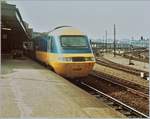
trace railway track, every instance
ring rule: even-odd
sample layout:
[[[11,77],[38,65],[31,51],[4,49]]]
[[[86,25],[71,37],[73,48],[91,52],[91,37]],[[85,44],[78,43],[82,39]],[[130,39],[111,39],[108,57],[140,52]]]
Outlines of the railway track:
[[[115,83],[122,86],[123,87],[128,88],[128,90],[132,90],[133,89],[139,91],[137,92],[141,92],[147,96],[148,96],[149,92],[149,88],[135,83],[128,80],[125,80],[115,76],[109,75],[110,74],[100,72],[93,70],[91,73],[91,75],[98,77],[100,77],[102,79],[106,80],[110,82]]]
[[[147,118],[149,113],[149,106],[148,108],[149,102],[149,97],[147,92],[144,91],[147,89],[139,88],[140,89],[131,88],[131,86],[127,86],[115,81],[116,80],[111,80],[110,78],[100,75],[99,74],[98,72],[92,72],[88,77],[77,80],[79,81],[74,83],[91,94],[102,100],[106,103],[122,113],[128,117],[130,117]],[[111,78],[113,79],[113,77]]]
[[[96,58],[96,62],[101,65],[109,67],[123,71],[129,73],[140,76],[140,73],[143,72],[147,78],[149,76],[149,72],[148,72],[141,70],[137,69],[127,66],[122,65],[111,61],[101,57],[102,58]]]
[[[114,108],[116,108],[114,109],[122,113],[126,116],[132,118],[148,118],[149,116],[131,107],[120,101],[116,99],[111,96],[107,95],[107,94],[102,92],[91,86],[83,82],[80,83],[84,86],[85,86],[84,89],[87,90],[87,88],[91,90],[90,93],[93,93],[91,94],[97,96],[95,97],[99,99],[101,98],[106,103],[110,106]]]

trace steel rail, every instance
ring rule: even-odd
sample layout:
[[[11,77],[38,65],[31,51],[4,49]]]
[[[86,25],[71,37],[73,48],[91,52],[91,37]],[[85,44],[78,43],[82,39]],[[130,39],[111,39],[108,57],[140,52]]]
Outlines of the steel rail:
[[[95,91],[99,94],[114,102],[121,106],[121,107],[126,109],[129,110],[131,110],[129,111],[133,113],[137,116],[140,116],[146,118],[150,117],[137,110],[131,107],[116,99],[98,90],[83,82],[81,82],[82,85],[86,86],[91,89]]]

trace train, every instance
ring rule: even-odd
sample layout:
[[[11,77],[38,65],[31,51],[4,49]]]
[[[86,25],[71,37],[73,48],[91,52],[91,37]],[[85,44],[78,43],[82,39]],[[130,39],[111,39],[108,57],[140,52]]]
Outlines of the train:
[[[90,41],[87,36],[78,29],[71,26],[60,26],[55,28],[49,32],[45,34],[41,34],[40,36],[33,38],[35,50],[35,59],[49,66],[58,74],[64,77],[73,78],[84,77],[88,76],[88,75],[92,70],[95,63],[95,59],[91,46]]]

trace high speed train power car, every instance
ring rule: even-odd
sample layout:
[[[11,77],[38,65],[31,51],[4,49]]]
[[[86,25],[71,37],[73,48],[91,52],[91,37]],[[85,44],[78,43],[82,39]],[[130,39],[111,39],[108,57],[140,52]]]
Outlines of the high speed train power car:
[[[35,38],[34,40],[35,44],[35,55],[36,59],[48,65],[53,68],[54,71],[58,74],[65,77],[75,78],[78,77],[83,77],[87,76],[94,66],[95,60],[91,47],[90,42],[88,39],[89,38],[77,29],[70,26],[62,26],[54,29],[48,33]]]

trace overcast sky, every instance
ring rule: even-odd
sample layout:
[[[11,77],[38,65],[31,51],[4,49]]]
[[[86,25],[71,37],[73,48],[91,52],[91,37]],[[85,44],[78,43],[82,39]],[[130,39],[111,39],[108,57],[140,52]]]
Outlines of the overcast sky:
[[[8,3],[11,3],[16,5],[20,12],[24,20],[30,24],[28,25],[34,29],[34,31],[45,32],[57,26],[64,25],[69,25],[74,26],[80,29],[84,32],[90,37],[97,38],[102,38],[105,34],[105,30],[109,31],[108,32],[108,38],[113,38],[113,24],[116,24],[116,28],[117,38],[120,39],[125,38],[129,38],[133,37],[139,39],[141,35],[147,38],[150,38],[150,1],[127,1],[110,1],[112,0],[104,1],[78,1],[64,1],[58,0],[60,1],[42,0],[25,0],[23,1],[19,0],[14,1],[10,0],[10,1],[7,0]]]

